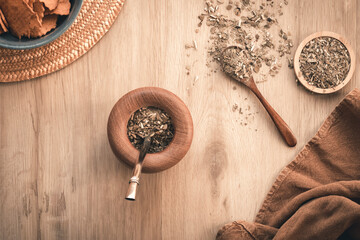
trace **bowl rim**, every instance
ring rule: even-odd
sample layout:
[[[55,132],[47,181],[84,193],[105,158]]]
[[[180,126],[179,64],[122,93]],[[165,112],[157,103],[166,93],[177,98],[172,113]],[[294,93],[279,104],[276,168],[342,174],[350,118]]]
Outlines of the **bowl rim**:
[[[346,38],[339,34],[329,31],[320,31],[312,34],[305,38],[299,45],[295,53],[294,60],[294,68],[295,74],[300,83],[307,89],[312,92],[320,94],[330,94],[338,91],[344,87],[351,79],[354,73],[355,68],[356,64],[355,54],[349,42]],[[340,41],[347,49],[349,53],[350,57],[351,64],[350,69],[345,79],[338,85],[334,87],[325,89],[317,87],[308,83],[302,74],[300,67],[299,59],[301,52],[305,45],[313,39],[317,38],[319,37],[331,37],[336,39]]]
[[[79,6],[77,8],[73,8],[68,16],[69,16],[68,20],[63,22],[63,23],[55,28],[54,31],[39,38],[35,38],[29,41],[23,42],[15,42],[3,41],[0,37],[0,47],[9,49],[18,50],[25,50],[37,48],[48,44],[54,41],[55,40],[68,30],[71,25],[73,24],[81,9],[83,2],[83,0],[75,0],[79,2]]]
[[[111,110],[108,120],[107,131],[110,145],[114,153],[119,159],[128,165],[133,167],[137,161],[139,152],[131,143],[127,135],[127,124],[131,114],[140,108],[152,106],[160,108],[170,115],[175,130],[173,139],[165,149],[160,152],[147,154],[142,168],[144,173],[153,173],[165,170],[175,165],[182,160],[188,151],[191,145],[193,136],[193,123],[191,114],[184,102],[177,96],[173,93],[165,89],[156,87],[142,87],[129,92],[120,98]]]

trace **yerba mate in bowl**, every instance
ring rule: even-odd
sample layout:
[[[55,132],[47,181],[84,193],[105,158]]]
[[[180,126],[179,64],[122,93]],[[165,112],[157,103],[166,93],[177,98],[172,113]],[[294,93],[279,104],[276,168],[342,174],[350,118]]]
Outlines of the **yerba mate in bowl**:
[[[311,35],[301,42],[296,52],[294,59],[294,68],[297,77],[304,87],[313,92],[324,94],[336,92],[346,85],[350,80],[353,74],[355,66],[355,55],[349,43],[341,36],[335,33],[329,32],[319,32]]]
[[[139,160],[139,146],[143,144],[143,138],[146,138],[148,134],[155,134],[150,138],[153,145],[153,150],[147,150],[146,158],[142,166],[142,172],[149,173],[159,172],[167,169],[175,165],[184,158],[190,147],[193,136],[193,124],[190,112],[183,101],[177,96],[171,92],[162,88],[152,87],[144,87],[133,90],[122,96],[114,106],[109,117],[107,130],[110,145],[117,158],[133,168]]]
[[[145,108],[141,108],[132,114],[128,122],[127,129],[127,134],[130,141],[134,147],[140,150],[143,144],[144,139],[148,136],[152,137],[151,138],[151,143],[148,152],[153,153],[163,151],[169,144],[173,138],[174,134],[174,129],[173,125],[171,121],[171,117],[164,111],[158,108],[154,107],[147,107]]]

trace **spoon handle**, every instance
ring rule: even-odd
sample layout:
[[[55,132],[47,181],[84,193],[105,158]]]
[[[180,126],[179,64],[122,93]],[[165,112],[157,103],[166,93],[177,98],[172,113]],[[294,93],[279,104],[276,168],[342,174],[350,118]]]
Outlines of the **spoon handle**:
[[[297,142],[296,138],[289,127],[286,123],[280,116],[272,107],[263,96],[255,84],[253,84],[249,87],[251,90],[258,98],[267,111],[277,128],[288,146],[293,147],[297,144]]]

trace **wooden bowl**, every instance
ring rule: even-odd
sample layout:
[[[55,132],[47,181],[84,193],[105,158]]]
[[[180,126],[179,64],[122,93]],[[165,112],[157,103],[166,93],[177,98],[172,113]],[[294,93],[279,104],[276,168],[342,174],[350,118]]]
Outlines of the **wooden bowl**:
[[[349,42],[342,36],[338,34],[332,32],[326,31],[317,32],[309,36],[302,41],[296,51],[294,59],[294,67],[295,73],[298,79],[303,86],[307,89],[313,92],[321,94],[329,94],[338,91],[346,85],[350,80],[353,75],[355,68],[356,63],[355,62],[355,54]],[[336,39],[340,41],[347,49],[350,55],[351,63],[350,69],[345,80],[338,85],[334,87],[326,89],[319,88],[308,83],[302,74],[300,67],[299,58],[302,50],[307,43],[313,39],[319,37],[331,37]]]
[[[153,173],[165,170],[175,165],[185,156],[191,145],[193,134],[193,124],[191,115],[188,109],[182,100],[174,94],[164,89],[155,87],[146,87],[133,90],[122,97],[114,106],[110,114],[108,122],[108,136],[111,147],[114,153],[120,160],[133,167],[139,156],[139,152],[130,142],[127,135],[127,124],[132,114],[140,108],[152,106],[160,108],[170,115],[175,130],[173,139],[167,147],[163,151],[156,153],[150,153],[146,155],[143,166],[143,172]]]

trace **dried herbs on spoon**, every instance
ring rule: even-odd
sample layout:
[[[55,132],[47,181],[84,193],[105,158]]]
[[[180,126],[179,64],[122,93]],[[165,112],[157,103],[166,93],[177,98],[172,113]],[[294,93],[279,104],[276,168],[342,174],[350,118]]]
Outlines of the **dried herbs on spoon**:
[[[226,49],[225,49],[222,56],[221,62],[224,72],[225,72],[234,78],[238,80],[251,77],[252,73],[251,69],[252,63],[251,56],[248,56],[246,52],[243,48],[237,47],[231,47]]]

